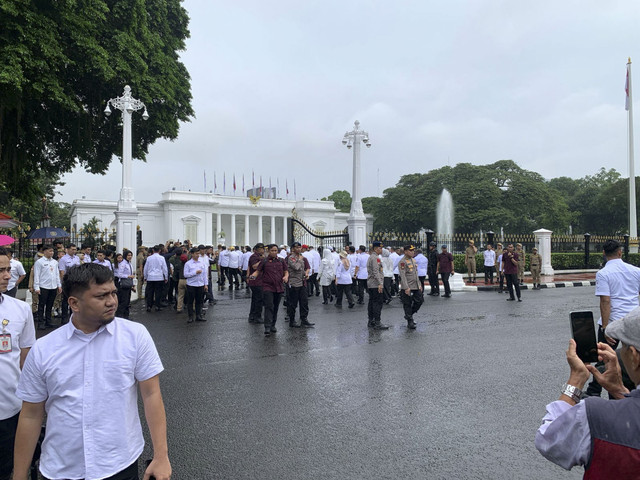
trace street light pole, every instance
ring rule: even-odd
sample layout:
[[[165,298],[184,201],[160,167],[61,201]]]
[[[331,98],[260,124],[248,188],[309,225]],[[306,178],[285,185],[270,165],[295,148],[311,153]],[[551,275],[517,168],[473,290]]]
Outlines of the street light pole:
[[[110,106],[118,110],[122,111],[123,133],[122,176],[122,185],[116,213],[117,228],[116,233],[116,242],[118,251],[122,252],[125,248],[133,252],[135,259],[136,253],[136,229],[138,218],[138,213],[132,182],[132,141],[131,116],[133,112],[145,108],[141,118],[147,120],[149,115],[143,102],[132,97],[130,85],[126,85],[122,96],[108,100],[104,113],[108,116],[112,113]]]
[[[354,129],[345,133],[342,142],[349,149],[353,148],[353,169],[352,200],[350,214],[347,220],[350,240],[353,245],[358,246],[367,244],[367,237],[366,218],[364,214],[361,199],[360,176],[360,144],[364,143],[367,148],[371,147],[368,133],[359,129],[360,123],[357,119],[354,124]]]

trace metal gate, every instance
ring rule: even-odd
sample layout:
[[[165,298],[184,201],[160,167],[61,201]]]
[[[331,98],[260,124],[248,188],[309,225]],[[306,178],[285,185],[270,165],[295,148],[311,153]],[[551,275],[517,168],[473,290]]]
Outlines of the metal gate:
[[[337,251],[350,244],[349,239],[348,229],[336,231],[320,232],[315,231],[301,220],[294,217],[288,218],[289,245],[292,245],[296,241],[302,244],[311,245],[315,247],[326,246],[334,246]]]

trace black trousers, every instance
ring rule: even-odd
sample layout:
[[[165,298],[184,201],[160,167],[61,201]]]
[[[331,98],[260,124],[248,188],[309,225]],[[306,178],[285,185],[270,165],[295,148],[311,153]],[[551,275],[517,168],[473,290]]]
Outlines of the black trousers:
[[[147,308],[151,308],[155,304],[156,308],[161,308],[161,300],[165,283],[162,279],[158,281],[147,281],[146,293],[145,294],[146,300],[146,304]]]
[[[218,265],[218,285],[223,286],[225,285],[227,276],[228,274],[228,267],[226,267]]]
[[[499,281],[499,290],[501,293],[504,289],[504,273],[500,272],[497,272],[497,278]]]
[[[309,311],[308,304],[308,298],[306,286],[301,286],[299,287],[289,287],[289,296],[287,306],[289,319],[290,323],[295,321],[296,309],[299,304],[300,309],[300,320],[303,322],[307,321]]]
[[[393,281],[393,277],[384,277],[383,293],[385,302],[390,301],[392,297]]]
[[[400,291],[400,295],[405,315],[410,317],[419,310],[424,302],[423,292],[419,289],[415,290],[412,290],[408,296],[404,290]]]
[[[490,282],[488,283],[493,283],[493,275],[495,270],[495,266],[488,266],[484,265],[484,271],[485,283]]]
[[[16,433],[19,416],[19,413],[14,416],[4,420],[0,420],[0,480],[10,480],[13,468],[13,461],[15,437]]]
[[[262,286],[250,286],[251,294],[251,303],[249,317],[250,320],[256,320],[262,318],[263,298],[263,291]]]
[[[312,274],[311,275],[307,283],[307,287],[309,296],[313,296],[314,290],[318,295],[320,292],[320,287],[317,276],[317,272]]]
[[[202,308],[204,297],[204,286],[191,286],[187,285],[186,290],[186,301],[188,316],[189,318],[193,318],[194,314],[194,308],[193,304],[195,303],[195,314],[196,318],[201,318],[202,314]]]
[[[323,301],[326,302],[328,302],[332,297],[331,287],[329,286],[322,286]]]
[[[118,302],[118,306],[116,312],[116,316],[122,318],[129,319],[130,304],[131,292],[132,292],[131,288],[125,288],[119,287],[117,293]]]
[[[283,293],[272,292],[263,290],[264,316],[264,325],[265,331],[272,327],[275,327],[281,297]]]
[[[342,305],[343,294],[345,296],[349,305],[353,305],[354,303],[353,297],[351,292],[352,288],[352,284],[337,284],[337,296],[336,305]]]
[[[104,479],[105,480],[139,480],[138,470],[139,468],[138,463],[138,459],[133,464],[121,471],[111,476]],[[43,477],[44,480],[49,480],[45,477]]]
[[[369,288],[368,291],[369,295],[368,308],[368,317],[370,321],[376,322],[380,322],[381,318],[381,314],[383,303],[384,298],[383,293],[378,291],[378,288]]]
[[[431,271],[428,271],[428,278],[431,289],[431,293],[439,293],[439,284],[438,275],[435,270]]]
[[[506,279],[507,283],[507,287],[509,291],[510,298],[514,300],[514,293],[513,291],[515,286],[515,290],[517,298],[520,299],[521,295],[518,278],[517,277],[517,272],[512,274],[505,274]]]
[[[68,296],[63,293],[62,292],[61,311],[61,322],[62,324],[66,324],[68,322],[69,318],[69,313]]]
[[[52,310],[53,306],[57,293],[57,289],[50,289],[40,288],[40,292],[38,304],[38,313],[37,311],[38,320],[40,323],[44,322],[51,325],[52,317]]]
[[[445,291],[445,295],[450,295],[451,291],[449,282],[449,278],[451,274],[451,272],[440,272],[441,277],[443,285]]]
[[[227,267],[227,277],[229,281],[230,286],[234,285],[238,288],[240,284],[238,276],[239,272],[239,268],[235,268]]]
[[[398,294],[400,286],[400,279],[399,274],[394,274],[393,293],[394,294]]]
[[[357,279],[357,289],[358,303],[363,303],[364,301],[364,295],[365,291],[367,288],[367,280],[365,279]]]

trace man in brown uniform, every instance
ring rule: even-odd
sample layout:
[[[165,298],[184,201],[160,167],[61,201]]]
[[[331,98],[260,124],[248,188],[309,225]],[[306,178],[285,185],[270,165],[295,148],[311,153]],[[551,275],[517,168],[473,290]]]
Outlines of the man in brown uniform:
[[[465,251],[465,264],[467,268],[468,276],[468,282],[471,283],[476,281],[476,258],[477,248],[474,244],[474,240],[469,240],[469,244]]]
[[[382,251],[382,243],[378,241],[374,241],[372,251],[367,261],[367,287],[369,295],[368,310],[368,326],[378,330],[384,330],[389,329],[389,326],[381,323],[381,312],[384,300],[383,289],[384,279],[382,263],[379,257]]]
[[[302,248],[300,242],[294,242],[291,247],[291,252],[286,259],[289,275],[288,279],[289,291],[289,295],[287,301],[288,314],[290,327],[299,328],[300,326],[309,327],[313,327],[314,323],[309,322],[307,318],[309,310],[308,305],[308,295],[306,287],[306,282],[309,278],[310,266],[307,260],[302,254]],[[299,303],[300,309],[300,323],[295,322],[296,309]]]
[[[537,248],[533,248],[530,257],[530,269],[533,281],[533,289],[540,289],[540,275],[542,260],[541,256],[538,252]]]
[[[524,274],[526,259],[525,253],[521,243],[517,243],[515,251],[518,256],[518,260],[517,273],[518,281],[521,286],[524,284]]]
[[[408,245],[404,247],[404,257],[401,258],[398,266],[400,278],[401,288],[400,294],[403,307],[405,313],[404,318],[407,320],[409,329],[415,329],[416,325],[413,316],[420,308],[424,301],[423,292],[423,286],[418,277],[416,263],[414,259],[415,249],[414,245]]]

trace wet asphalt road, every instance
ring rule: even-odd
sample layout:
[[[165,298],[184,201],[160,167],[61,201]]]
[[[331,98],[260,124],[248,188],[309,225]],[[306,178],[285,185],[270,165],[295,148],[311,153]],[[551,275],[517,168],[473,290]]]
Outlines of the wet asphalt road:
[[[244,291],[216,293],[219,303],[207,311],[207,323],[186,324],[186,317],[167,309],[161,312],[145,313],[139,301],[131,318],[145,324],[154,338],[165,367],[161,383],[168,416],[169,446],[175,479],[536,479],[581,478],[582,468],[567,472],[545,460],[534,448],[533,440],[547,403],[557,398],[569,371],[563,356],[570,335],[568,311],[582,309],[598,310],[593,287],[523,291],[523,303],[505,302],[506,296],[491,292],[456,293],[451,299],[426,297],[425,305],[416,316],[418,330],[408,331],[398,299],[383,309],[383,320],[393,326],[389,331],[372,331],[366,327],[366,305],[350,310],[322,304],[319,298],[310,299],[310,320],[316,322],[315,329],[289,329],[280,309],[277,334],[264,339],[262,326],[247,324],[249,300]]]

